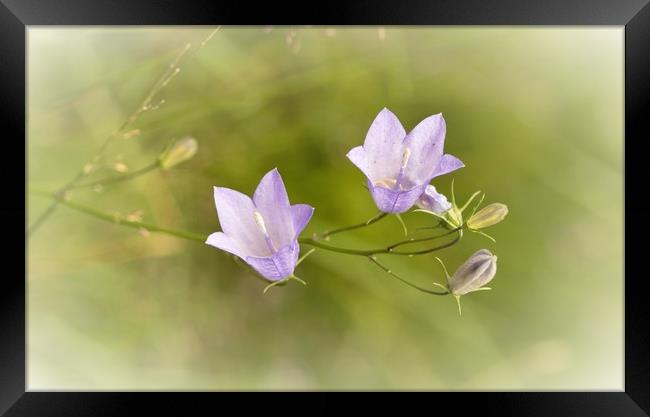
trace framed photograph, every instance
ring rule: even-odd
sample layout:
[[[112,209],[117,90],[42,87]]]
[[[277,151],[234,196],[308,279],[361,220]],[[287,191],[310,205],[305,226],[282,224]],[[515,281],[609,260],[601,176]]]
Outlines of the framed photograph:
[[[250,5],[195,2],[30,1],[0,0],[0,112],[4,126],[5,194],[2,211],[11,236],[24,216],[25,247],[7,239],[4,259],[18,271],[5,275],[0,326],[0,411],[9,416],[132,415],[137,409],[198,416],[200,407],[222,404],[224,392],[417,392],[422,405],[453,403],[461,413],[480,403],[483,414],[526,416],[647,416],[650,409],[650,327],[646,310],[645,243],[635,237],[643,230],[647,110],[650,98],[650,8],[644,0],[611,3],[578,1],[524,4],[519,2],[417,2],[397,7],[328,6],[325,11],[263,7],[250,16]],[[293,401],[276,395],[266,403]]]

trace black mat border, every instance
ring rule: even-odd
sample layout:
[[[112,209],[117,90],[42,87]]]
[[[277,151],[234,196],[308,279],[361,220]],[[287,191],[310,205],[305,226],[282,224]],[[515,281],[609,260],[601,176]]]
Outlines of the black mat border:
[[[191,415],[216,415],[235,406],[239,415],[258,407],[276,411],[329,412],[342,410],[332,401],[324,401],[324,393],[301,393],[288,400],[288,393],[258,393],[259,401],[250,401],[250,395],[242,393],[109,393],[25,392],[25,288],[26,242],[13,236],[25,236],[26,206],[25,183],[16,179],[19,172],[26,173],[25,99],[25,35],[27,26],[44,25],[218,25],[303,24],[342,25],[602,25],[625,26],[625,388],[625,392],[524,392],[391,394],[361,393],[362,410],[380,406],[383,412],[405,412],[416,407],[432,414],[445,413],[463,414],[470,409],[486,415],[515,416],[583,416],[624,417],[647,416],[650,409],[650,320],[647,304],[650,277],[645,266],[646,249],[643,239],[649,223],[645,197],[648,180],[649,135],[646,120],[650,118],[650,6],[646,0],[482,1],[366,1],[287,4],[253,2],[141,0],[0,0],[0,123],[1,128],[0,172],[4,172],[0,205],[0,218],[5,219],[2,258],[7,267],[0,288],[0,411],[9,416],[86,416],[158,414]],[[348,409],[352,407],[350,394],[344,394]]]

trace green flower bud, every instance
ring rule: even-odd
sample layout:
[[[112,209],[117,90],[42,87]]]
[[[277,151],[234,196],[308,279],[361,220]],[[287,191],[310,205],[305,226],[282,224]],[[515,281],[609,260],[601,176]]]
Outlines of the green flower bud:
[[[449,289],[452,294],[457,297],[478,290],[493,279],[496,273],[497,267],[496,268],[497,257],[486,249],[481,249],[473,254],[467,261],[460,266],[449,280]]]
[[[444,213],[443,218],[451,229],[455,229],[462,226],[463,222],[462,210],[460,209],[454,204],[451,209]]]
[[[483,208],[470,217],[470,218],[467,222],[468,229],[477,230],[491,226],[502,221],[508,213],[508,208],[505,204],[499,203],[493,203]]]
[[[198,142],[193,137],[186,137],[179,140],[162,152],[159,158],[160,167],[164,170],[168,170],[183,162],[192,158],[196,153],[198,149]]]

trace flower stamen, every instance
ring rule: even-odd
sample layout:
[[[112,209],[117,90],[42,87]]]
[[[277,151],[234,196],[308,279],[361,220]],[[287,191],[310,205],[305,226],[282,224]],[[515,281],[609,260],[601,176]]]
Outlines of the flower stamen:
[[[410,148],[406,147],[403,153],[403,154],[400,167],[401,171],[402,169],[403,171],[408,163],[411,153],[411,152]]]
[[[254,211],[254,217],[257,225],[262,232],[265,236],[268,236],[268,234],[263,217],[262,216],[258,211]]]
[[[397,184],[397,180],[396,179],[388,178],[384,178],[374,183],[375,186],[381,186],[388,189],[393,189],[395,188]]]
[[[396,181],[397,186],[396,188],[400,190],[402,190],[406,189],[405,184],[403,184],[403,179],[404,171],[409,161],[411,155],[411,151],[409,147],[405,148],[403,153],[399,172]]]
[[[254,215],[255,221],[258,227],[265,237],[265,241],[269,249],[274,255],[277,251],[271,240],[267,230],[265,224],[263,217],[259,211],[255,210],[253,213]]]

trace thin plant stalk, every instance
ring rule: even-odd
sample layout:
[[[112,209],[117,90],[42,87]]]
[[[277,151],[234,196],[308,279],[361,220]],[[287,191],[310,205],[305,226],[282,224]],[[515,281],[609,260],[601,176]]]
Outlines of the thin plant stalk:
[[[403,283],[415,289],[428,294],[436,295],[441,296],[448,295],[450,292],[440,292],[431,290],[417,285],[412,283],[401,277],[385,266],[374,256],[369,256],[368,259],[377,266],[385,272],[391,276],[397,279]]]
[[[100,185],[101,186],[117,183],[124,181],[133,179],[148,173],[160,167],[160,163],[157,159],[155,162],[138,170],[136,170],[124,175],[107,178],[85,183],[73,185],[69,190],[84,188],[88,188]]]
[[[374,216],[370,219],[361,223],[356,224],[327,231],[320,234],[315,235],[315,239],[326,239],[332,235],[361,228],[366,227],[370,225],[379,221],[387,216],[388,213],[380,212]]]
[[[76,175],[59,189],[56,193],[58,197],[63,197],[67,191],[71,189],[83,178],[88,175],[89,171],[85,167],[91,166],[99,161],[103,156],[109,145],[116,138],[124,133],[138,119],[141,114],[154,108],[151,103],[158,93],[167,86],[174,76],[178,74],[180,70],[179,64],[192,46],[189,42],[175,58],[159,78],[154,84],[140,104],[120,126],[107,137],[90,160],[89,162],[84,165]],[[58,199],[53,201],[28,229],[27,234],[31,236],[53,213],[62,199]],[[203,48],[208,41],[222,28],[219,26],[200,43],[199,49]]]
[[[200,234],[166,228],[154,224],[138,221],[131,221],[118,214],[110,213],[79,203],[68,200],[49,192],[32,189],[30,191],[38,195],[54,199],[60,204],[103,220],[119,225],[138,229],[143,228],[151,232],[158,232],[193,241],[204,243],[208,237]],[[333,252],[366,257],[378,254],[385,254],[409,256],[426,254],[438,251],[451,246],[458,242],[462,237],[462,230],[457,229],[458,235],[451,241],[441,245],[417,251],[396,251],[389,246],[381,248],[366,250],[343,248],[320,242],[311,238],[304,237],[298,239],[299,243],[308,245]],[[412,243],[410,240],[405,242]]]

